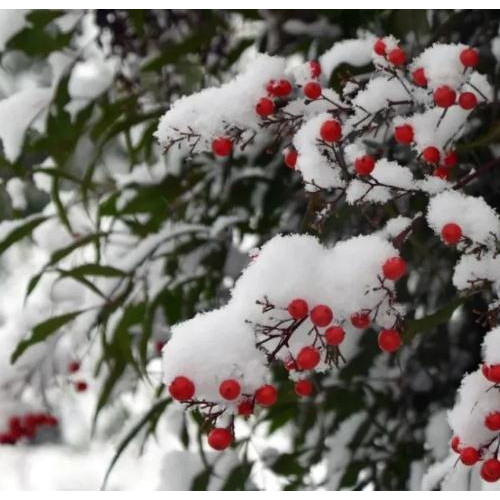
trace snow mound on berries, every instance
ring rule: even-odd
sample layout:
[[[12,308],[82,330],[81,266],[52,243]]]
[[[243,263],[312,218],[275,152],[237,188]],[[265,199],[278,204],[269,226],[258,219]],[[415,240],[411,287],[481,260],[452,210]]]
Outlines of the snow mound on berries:
[[[489,331],[486,335],[483,342],[482,346],[483,360],[487,365],[491,365],[500,364],[500,327],[496,327]]]
[[[455,267],[453,277],[453,285],[459,290],[465,290],[477,283],[484,282],[500,283],[500,258],[486,253],[479,258],[474,255],[463,255]]]
[[[344,63],[348,63],[349,65],[359,67],[367,65],[371,62],[373,44],[376,38],[372,35],[367,35],[367,37],[359,39],[348,39],[336,43],[327,51],[322,55],[319,59],[324,76],[329,79],[332,72],[339,66]]]

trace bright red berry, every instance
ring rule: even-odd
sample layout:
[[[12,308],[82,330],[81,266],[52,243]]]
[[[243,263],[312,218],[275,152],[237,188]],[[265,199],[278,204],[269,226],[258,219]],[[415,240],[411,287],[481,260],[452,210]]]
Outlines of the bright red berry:
[[[297,365],[294,359],[290,359],[284,362],[284,366],[287,371],[291,371],[296,370],[298,369]]]
[[[326,120],[322,125],[320,129],[320,133],[321,139],[327,142],[335,142],[339,141],[342,135],[342,129],[340,123],[336,120]]]
[[[311,76],[314,78],[318,78],[320,76],[321,72],[321,66],[319,62],[314,60],[312,61],[310,61],[309,64],[311,72]]]
[[[387,57],[390,62],[395,66],[401,66],[405,64],[406,60],[406,54],[404,50],[399,47],[395,47],[397,48],[393,49],[389,52]]]
[[[364,155],[356,159],[354,163],[354,167],[359,176],[364,176],[369,175],[373,170],[375,166],[375,160],[372,156],[368,155]]]
[[[307,346],[303,348],[298,354],[296,360],[299,369],[304,370],[311,370],[315,368],[319,364],[320,360],[320,352],[314,347]]]
[[[441,235],[444,242],[450,245],[454,245],[458,243],[462,236],[462,229],[458,224],[454,223],[448,223],[443,226],[441,231]]]
[[[394,135],[397,142],[403,144],[409,144],[413,141],[414,137],[414,132],[412,126],[407,124],[403,124],[395,127],[395,131]]]
[[[473,465],[479,460],[480,456],[478,450],[472,447],[464,447],[460,452],[460,460],[466,465],[471,466]]]
[[[473,109],[477,106],[478,102],[476,97],[474,93],[470,92],[465,92],[461,94],[460,93],[458,100],[459,106],[466,110],[470,110]]]
[[[386,45],[383,39],[378,39],[374,44],[373,49],[376,54],[382,56],[384,56],[386,51]]]
[[[305,397],[309,396],[312,392],[313,391],[313,387],[312,383],[308,380],[307,379],[303,379],[296,382],[295,381],[294,387],[295,393],[300,397]]]
[[[418,68],[412,72],[412,76],[413,82],[417,85],[422,87],[426,87],[428,82],[423,68]]]
[[[178,376],[172,381],[168,388],[170,395],[175,399],[179,401],[186,401],[192,398],[195,392],[195,387],[192,381],[186,377],[182,376]]]
[[[460,453],[459,447],[460,445],[460,438],[457,436],[453,436],[451,440],[451,446],[452,450],[456,453]]]
[[[444,180],[448,180],[450,176],[450,173],[448,168],[449,167],[441,166],[434,170],[432,174],[433,176],[438,177]]]
[[[328,306],[324,305],[317,305],[312,309],[310,314],[311,320],[313,324],[319,327],[324,327],[331,323],[333,316],[333,312]]]
[[[238,381],[234,379],[227,379],[222,382],[219,387],[219,392],[221,396],[225,399],[230,400],[234,400],[239,396],[241,391],[241,387]]]
[[[451,106],[455,103],[456,99],[456,93],[453,89],[448,86],[444,85],[444,86],[439,87],[435,90],[433,95],[434,101],[436,105],[443,108],[447,108]]]
[[[302,319],[306,317],[308,313],[308,305],[306,301],[302,299],[298,298],[293,300],[289,303],[287,308],[288,312],[293,319],[298,320]]]
[[[339,326],[333,326],[328,328],[325,332],[325,340],[327,345],[334,346],[341,344],[345,337],[345,333],[344,329]]]
[[[440,160],[440,153],[439,149],[433,146],[427,146],[422,152],[422,156],[423,158],[427,163],[434,164],[438,163]]]
[[[296,164],[298,156],[298,152],[294,149],[288,149],[285,154],[284,157],[284,161],[287,166],[291,169],[295,169]]]
[[[400,348],[401,344],[401,338],[399,333],[396,330],[389,329],[383,330],[379,333],[378,338],[378,343],[379,347],[382,351],[389,352],[394,352]]]
[[[477,51],[473,49],[467,48],[469,49],[464,49],[460,54],[460,60],[465,67],[474,67],[478,65],[479,63],[479,55]]]
[[[308,98],[312,100],[314,100],[320,97],[322,92],[322,90],[321,86],[318,82],[312,81],[313,82],[309,82],[305,85],[303,89],[304,95]]]
[[[265,97],[261,98],[260,98],[255,108],[257,114],[262,117],[266,117],[273,114],[275,110],[275,106],[273,100],[269,98]]]
[[[292,92],[292,85],[287,79],[283,79],[278,81],[272,80],[267,84],[266,89],[269,95],[277,97],[285,97]]]
[[[488,380],[495,383],[500,383],[500,364],[495,364],[497,365],[493,365],[489,366],[488,371]]]
[[[500,430],[500,412],[498,411],[497,411],[489,413],[485,418],[485,422],[484,420],[485,425],[488,429],[492,431],[496,431]]]
[[[233,145],[231,139],[227,137],[220,137],[213,140],[212,145],[212,150],[215,155],[223,157],[231,155]]]
[[[253,412],[253,406],[252,401],[248,400],[244,400],[238,404],[238,414],[244,416],[250,416]]]
[[[483,480],[490,482],[497,482],[500,478],[500,462],[495,458],[491,458],[483,462],[480,473]]]
[[[229,447],[232,441],[232,437],[231,433],[228,429],[222,428],[216,428],[211,430],[208,436],[208,443],[214,450],[221,451]]]
[[[360,312],[356,312],[351,315],[351,322],[353,326],[359,329],[364,329],[369,327],[371,323],[371,320],[369,314],[367,313]]]
[[[402,277],[406,272],[406,268],[407,268],[405,260],[399,256],[395,256],[386,260],[382,268],[384,276],[388,279],[396,281]]]
[[[268,384],[261,387],[256,391],[255,395],[255,399],[258,404],[265,407],[274,405],[276,403],[278,394],[276,388],[272,385]]]
[[[445,166],[451,168],[457,165],[458,163],[458,154],[454,151],[450,151],[445,154],[443,161]]]
[[[84,381],[77,381],[74,386],[77,393],[78,392],[84,392],[87,390],[88,386],[88,384]]]
[[[68,372],[71,373],[75,373],[79,371],[80,367],[80,363],[77,361],[73,361],[69,363],[68,368]]]

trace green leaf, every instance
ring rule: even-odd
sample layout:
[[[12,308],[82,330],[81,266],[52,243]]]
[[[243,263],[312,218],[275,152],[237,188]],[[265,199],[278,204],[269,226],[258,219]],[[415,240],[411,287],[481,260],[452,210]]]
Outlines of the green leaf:
[[[221,489],[223,491],[245,491],[245,485],[250,475],[252,469],[253,463],[243,463],[233,468],[227,478],[224,484]]]
[[[47,217],[43,216],[39,216],[30,218],[24,223],[15,227],[0,243],[0,255],[4,253],[8,248],[18,241],[27,236],[30,235],[35,228],[48,219]]]
[[[69,270],[61,270],[65,275],[72,276],[97,276],[104,277],[117,278],[126,276],[125,272],[112,266],[102,265],[95,263],[89,263],[73,268]]]

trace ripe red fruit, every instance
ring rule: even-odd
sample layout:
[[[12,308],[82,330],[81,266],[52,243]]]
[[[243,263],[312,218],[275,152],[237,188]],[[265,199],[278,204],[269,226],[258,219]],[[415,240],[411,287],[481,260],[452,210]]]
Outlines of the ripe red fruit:
[[[422,152],[422,156],[424,160],[428,163],[435,164],[439,162],[440,158],[440,150],[433,146],[427,146]]]
[[[386,330],[381,330],[378,336],[378,343],[379,347],[382,351],[389,352],[394,352],[400,348],[401,344],[401,338],[399,333],[396,330],[388,329]]]
[[[296,394],[300,397],[305,397],[309,396],[312,392],[313,390],[313,386],[311,382],[308,380],[305,379],[295,382],[294,389]]]
[[[314,100],[320,97],[322,92],[322,89],[320,84],[314,81],[310,82],[309,82],[304,86],[303,90],[304,94],[308,99]]]
[[[296,370],[298,369],[297,365],[294,359],[290,359],[284,362],[284,366],[287,371],[291,371]]]
[[[311,320],[313,324],[319,327],[324,327],[331,323],[333,316],[332,310],[328,306],[324,305],[317,305],[312,309],[310,314]]]
[[[459,447],[460,445],[460,438],[457,436],[453,436],[451,440],[451,446],[452,450],[456,453],[460,453]]]
[[[460,460],[466,465],[471,466],[473,465],[479,460],[480,456],[478,450],[472,447],[464,447],[460,452]]]
[[[266,117],[273,114],[275,110],[275,106],[273,101],[266,97],[260,98],[255,108],[257,114],[262,117]]]
[[[461,94],[460,93],[458,100],[459,106],[466,110],[474,109],[477,105],[478,102],[476,97],[474,93],[470,92],[465,92]]]
[[[399,47],[396,47],[396,48],[390,51],[387,56],[389,61],[395,66],[401,66],[405,64],[406,60],[406,54],[404,50]]]
[[[251,401],[249,400],[243,400],[238,406],[238,414],[244,416],[250,416],[253,412],[253,405]]]
[[[469,49],[464,49],[460,54],[460,60],[465,67],[474,67],[478,65],[479,61],[479,55],[477,51],[473,49],[467,48]]]
[[[491,458],[483,462],[480,473],[483,480],[490,482],[497,482],[500,478],[500,462],[495,458]]]
[[[500,430],[500,412],[498,411],[497,411],[489,413],[485,418],[485,422],[484,420],[485,425],[488,429],[492,431],[496,431]]]
[[[500,365],[496,364],[497,365],[493,365],[489,366],[488,370],[488,374],[487,378],[492,382],[496,383],[500,383]]]
[[[232,437],[231,433],[228,429],[222,428],[215,428],[210,431],[208,438],[208,443],[214,450],[221,451],[229,447],[232,441]]]
[[[425,72],[423,68],[418,68],[412,72],[412,76],[413,82],[417,85],[422,87],[426,87],[428,82],[426,76],[425,77]]]
[[[384,264],[382,268],[384,276],[388,279],[396,281],[402,277],[406,272],[406,263],[404,259],[398,256],[387,259]]]
[[[303,348],[298,354],[296,360],[299,369],[304,370],[311,370],[315,368],[319,364],[320,360],[320,352],[314,347],[307,346]]]
[[[441,166],[434,170],[432,174],[433,176],[438,177],[444,180],[448,180],[450,176],[450,173],[448,168],[449,167]]]
[[[409,144],[414,140],[414,135],[413,128],[407,124],[403,124],[405,125],[396,126],[394,135],[397,142],[403,144]]]
[[[351,322],[353,326],[359,329],[364,329],[370,326],[371,322],[371,320],[368,313],[358,312],[351,314]]]
[[[230,155],[232,151],[232,142],[230,138],[226,137],[220,137],[212,140],[212,150],[215,155],[223,157]]]
[[[283,79],[278,81],[272,80],[267,84],[266,89],[269,95],[277,97],[285,97],[292,92],[292,85],[287,79]]]
[[[276,388],[272,385],[268,384],[261,387],[256,391],[255,395],[255,399],[258,404],[265,407],[274,405],[276,403],[278,394]]]
[[[435,90],[433,95],[434,101],[436,105],[443,108],[447,108],[451,106],[455,103],[456,99],[456,93],[453,89],[448,86],[444,85],[444,86],[439,87]]]
[[[195,387],[192,381],[186,377],[182,376],[178,376],[172,381],[168,388],[170,395],[175,399],[179,401],[186,401],[192,398],[195,392]]]
[[[460,240],[462,236],[462,229],[458,224],[454,223],[448,223],[443,226],[441,231],[441,235],[443,240],[449,245],[453,245],[457,244]]]
[[[322,139],[326,142],[336,142],[340,140],[342,133],[341,125],[338,121],[334,120],[326,120],[322,125],[320,129],[320,135]]]
[[[68,368],[68,372],[71,373],[75,373],[79,371],[80,367],[80,363],[77,361],[73,361],[69,363]]]
[[[333,326],[328,328],[325,332],[325,338],[327,345],[334,346],[341,344],[345,336],[345,330],[339,326]]]
[[[321,72],[321,66],[319,62],[314,60],[312,61],[310,61],[309,64],[311,72],[311,76],[314,78],[318,78],[320,76]]]
[[[489,375],[489,366],[486,364],[482,364],[481,366],[481,370],[484,377],[488,380],[490,380]]]
[[[354,163],[354,167],[357,173],[361,176],[365,176],[370,174],[373,170],[375,166],[375,160],[372,156],[368,155],[364,155],[364,156],[357,158]]]
[[[298,320],[302,319],[306,317],[308,313],[308,305],[306,301],[302,299],[298,298],[293,300],[289,303],[287,308],[288,312],[293,319]]]
[[[219,387],[219,392],[221,396],[225,399],[230,400],[234,400],[239,396],[241,391],[241,387],[238,381],[234,379],[227,379],[222,382]]]
[[[444,165],[447,167],[451,168],[457,165],[458,161],[458,154],[454,151],[450,151],[445,154],[444,159]]]
[[[76,392],[84,392],[87,390],[88,386],[88,384],[84,381],[77,381],[75,384],[75,388]]]
[[[384,56],[386,51],[386,45],[383,39],[378,39],[375,43],[373,47],[374,52],[379,55],[382,56]]]
[[[287,166],[291,169],[295,169],[296,164],[298,156],[298,154],[296,150],[292,149],[288,149],[285,154],[284,157],[284,161]]]

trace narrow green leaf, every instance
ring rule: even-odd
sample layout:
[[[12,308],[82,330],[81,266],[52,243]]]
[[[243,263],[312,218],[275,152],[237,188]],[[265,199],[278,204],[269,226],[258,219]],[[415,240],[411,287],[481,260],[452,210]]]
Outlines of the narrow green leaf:
[[[42,223],[47,220],[47,216],[39,216],[30,218],[22,224],[16,226],[0,243],[0,255],[4,253],[9,247],[18,241],[31,234],[34,229]]]

